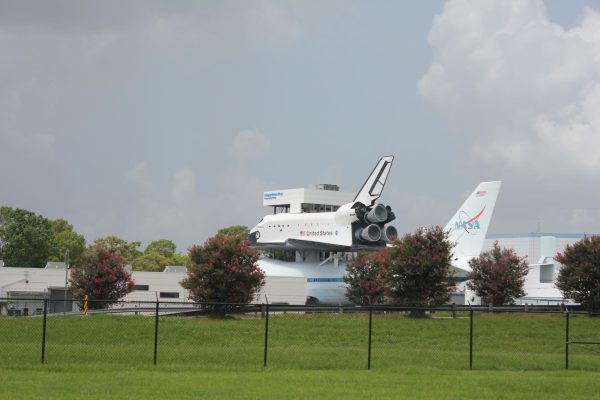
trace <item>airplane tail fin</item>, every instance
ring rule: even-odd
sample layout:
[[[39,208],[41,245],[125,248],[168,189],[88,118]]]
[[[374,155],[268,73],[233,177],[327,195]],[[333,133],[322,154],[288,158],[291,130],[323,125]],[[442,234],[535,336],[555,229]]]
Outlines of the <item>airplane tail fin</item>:
[[[368,207],[372,207],[380,196],[384,187],[393,162],[394,156],[387,156],[381,158],[365,182],[355,198],[353,202],[359,202]]]
[[[496,201],[501,185],[501,181],[481,182],[467,199],[448,223],[444,229],[450,232],[449,240],[456,245],[453,249],[454,257],[475,257],[480,255],[488,228],[490,223]]]

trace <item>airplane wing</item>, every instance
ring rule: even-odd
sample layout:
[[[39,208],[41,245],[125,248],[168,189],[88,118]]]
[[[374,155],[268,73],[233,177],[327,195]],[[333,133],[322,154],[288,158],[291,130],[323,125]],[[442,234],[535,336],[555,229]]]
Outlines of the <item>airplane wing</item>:
[[[379,250],[385,248],[387,245],[378,243],[376,244],[354,244],[350,246],[337,245],[314,241],[310,241],[297,239],[289,239],[284,243],[280,242],[266,243],[252,243],[250,246],[254,248],[266,250],[295,250],[300,251],[305,250],[316,251],[339,252],[373,251]]]

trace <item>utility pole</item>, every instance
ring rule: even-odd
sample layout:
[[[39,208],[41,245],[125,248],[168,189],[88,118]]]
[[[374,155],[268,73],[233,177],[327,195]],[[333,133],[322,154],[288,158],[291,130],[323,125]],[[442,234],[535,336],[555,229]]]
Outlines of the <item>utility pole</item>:
[[[65,254],[65,281],[64,294],[63,315],[66,315],[67,299],[68,280],[69,260],[69,249],[66,249]]]

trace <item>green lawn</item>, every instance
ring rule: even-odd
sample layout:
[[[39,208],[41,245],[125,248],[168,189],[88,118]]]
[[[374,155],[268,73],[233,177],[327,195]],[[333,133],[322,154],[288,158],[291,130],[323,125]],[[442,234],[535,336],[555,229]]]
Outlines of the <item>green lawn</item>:
[[[600,346],[571,346],[570,371],[564,371],[565,317],[553,314],[476,314],[474,322],[474,371],[469,370],[469,319],[464,316],[454,319],[439,314],[427,319],[410,319],[398,314],[374,314],[373,319],[372,371],[367,370],[368,319],[366,315],[342,314],[288,314],[270,315],[268,367],[263,369],[265,320],[259,316],[221,320],[201,318],[161,317],[159,323],[158,365],[153,367],[154,318],[142,316],[49,317],[47,326],[46,365],[40,363],[42,318],[0,317],[0,399],[76,399],[129,398],[133,399],[240,398],[280,399],[284,398],[398,398],[425,399],[600,398]],[[596,341],[600,340],[600,318],[572,317],[571,340]]]

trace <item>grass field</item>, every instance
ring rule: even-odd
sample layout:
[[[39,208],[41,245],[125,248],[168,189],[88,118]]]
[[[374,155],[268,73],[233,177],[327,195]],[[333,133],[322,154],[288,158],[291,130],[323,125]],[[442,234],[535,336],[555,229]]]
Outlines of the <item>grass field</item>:
[[[367,370],[368,319],[365,315],[343,314],[290,314],[270,315],[268,367],[263,367],[264,319],[251,317],[220,320],[201,318],[161,317],[159,325],[158,365],[153,367],[154,318],[142,316],[49,317],[47,326],[46,365],[40,363],[42,318],[0,317],[0,399],[87,399],[120,398],[143,399],[231,398],[238,399],[332,398],[513,399],[600,398],[600,354],[598,346],[571,346],[570,371],[564,371],[565,321],[564,316],[551,314],[476,314],[474,322],[474,370],[469,371],[469,318],[448,318],[441,315],[426,319],[410,319],[398,314],[373,315],[372,370]],[[596,342],[600,337],[600,318],[572,317],[571,340]]]

